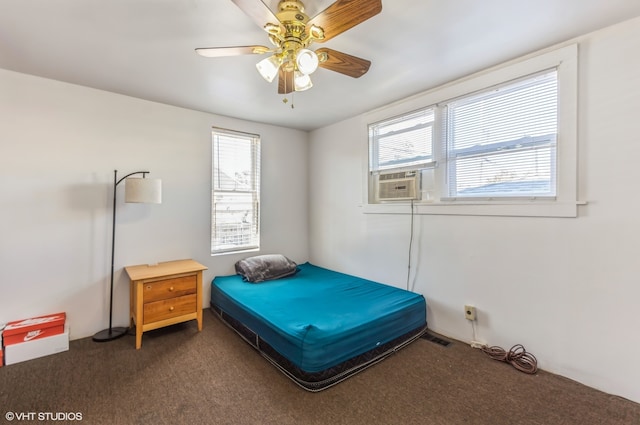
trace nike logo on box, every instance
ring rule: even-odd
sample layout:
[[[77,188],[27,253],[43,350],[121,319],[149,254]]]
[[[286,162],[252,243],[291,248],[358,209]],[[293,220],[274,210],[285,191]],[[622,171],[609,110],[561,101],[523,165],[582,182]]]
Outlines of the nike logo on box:
[[[36,331],[32,331],[27,333],[24,337],[23,341],[26,342],[38,337],[39,336],[44,333],[42,330],[38,330]]]

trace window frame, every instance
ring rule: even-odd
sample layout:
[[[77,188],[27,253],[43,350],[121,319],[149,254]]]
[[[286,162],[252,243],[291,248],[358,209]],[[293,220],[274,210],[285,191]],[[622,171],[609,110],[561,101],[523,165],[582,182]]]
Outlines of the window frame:
[[[260,185],[261,173],[260,168],[261,148],[259,135],[221,128],[213,127],[211,135],[211,238],[211,256],[245,252],[260,251]],[[251,187],[236,189],[217,189],[215,185],[216,153],[216,136],[235,138],[241,141],[250,143],[250,158],[251,166],[250,175]],[[219,194],[241,197],[250,197],[252,206],[249,213],[252,218],[249,222],[249,242],[245,244],[238,244],[234,246],[216,245],[216,239],[221,238],[216,233],[216,210],[215,206],[216,198]],[[241,236],[245,238],[244,232]]]
[[[435,131],[433,153],[436,163],[435,167],[426,169],[428,184],[422,188],[422,199],[414,202],[396,201],[389,203],[371,203],[369,196],[373,185],[369,170],[369,141],[367,132],[364,188],[363,213],[405,214],[413,212],[420,214],[520,216],[561,217],[577,217],[577,193],[577,89],[578,44],[570,44],[562,47],[527,56],[483,71],[366,114],[362,117],[366,128],[368,124],[430,106],[436,106]],[[553,68],[557,69],[558,95],[558,132],[556,140],[556,193],[555,198],[453,198],[446,197],[446,150],[442,141],[445,134],[442,105],[455,99],[536,74]],[[423,171],[423,184],[426,179]]]
[[[445,166],[446,182],[443,186],[441,199],[449,201],[464,200],[524,200],[555,199],[557,186],[557,132],[533,136],[523,136],[515,139],[495,141],[488,143],[458,148],[452,147],[453,141],[452,135],[455,131],[457,119],[453,117],[457,108],[475,104],[477,100],[483,101],[498,97],[504,94],[516,93],[520,96],[527,87],[540,87],[540,77],[545,77],[553,73],[553,83],[555,87],[554,118],[557,127],[557,101],[558,97],[557,82],[557,69],[555,67],[536,73],[527,75],[514,81],[510,81],[469,94],[456,99],[449,100],[440,106],[442,112],[443,126],[446,130],[440,141],[444,155],[442,162]],[[486,194],[476,193],[472,195],[466,195],[456,190],[457,185],[459,160],[474,159],[480,159],[499,160],[502,155],[529,153],[544,150],[548,145],[550,148],[549,159],[543,166],[549,165],[549,181],[551,189],[546,192],[521,192],[509,195],[501,194]],[[538,106],[539,98],[530,99]],[[507,128],[512,129],[516,128],[503,126],[495,131]],[[477,174],[473,174],[473,179],[477,179]],[[542,85],[547,82],[542,79]],[[521,168],[516,172],[523,172]],[[552,123],[546,120],[547,125]],[[504,104],[499,105],[504,108]]]

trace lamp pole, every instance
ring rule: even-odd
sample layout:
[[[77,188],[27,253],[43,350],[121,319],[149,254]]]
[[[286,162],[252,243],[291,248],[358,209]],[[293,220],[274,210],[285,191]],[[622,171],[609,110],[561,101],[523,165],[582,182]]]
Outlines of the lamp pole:
[[[149,172],[150,171],[139,171],[128,174],[118,180],[117,175],[117,170],[114,170],[113,208],[112,240],[111,261],[110,292],[109,319],[109,328],[101,331],[95,334],[92,339],[97,342],[105,342],[113,340],[123,336],[128,332],[128,327],[119,327],[113,328],[112,324],[113,304],[114,271],[115,243],[116,211],[116,191],[118,184],[128,177],[138,174],[142,174],[144,179]]]

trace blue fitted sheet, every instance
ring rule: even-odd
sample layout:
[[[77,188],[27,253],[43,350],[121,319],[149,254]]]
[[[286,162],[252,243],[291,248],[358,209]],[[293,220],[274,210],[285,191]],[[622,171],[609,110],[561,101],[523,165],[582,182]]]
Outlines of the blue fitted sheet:
[[[322,371],[375,348],[413,330],[426,326],[426,303],[423,296],[412,292],[304,263],[299,266],[299,271],[295,276],[259,283],[247,283],[238,275],[215,277],[212,282],[211,303],[244,324],[300,369],[310,372]]]

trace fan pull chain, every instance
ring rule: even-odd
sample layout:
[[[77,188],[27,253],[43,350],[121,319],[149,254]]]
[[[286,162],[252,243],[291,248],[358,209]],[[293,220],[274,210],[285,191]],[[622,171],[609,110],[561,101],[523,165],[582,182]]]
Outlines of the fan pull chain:
[[[286,98],[287,88],[287,80],[286,73],[284,73],[284,90],[285,96],[282,102],[286,104],[288,101],[287,96]]]
[[[291,101],[292,101],[291,105],[291,109],[294,109],[294,92],[291,92]],[[287,83],[288,77],[287,79],[285,74],[284,83],[284,92],[287,93]],[[288,99],[285,94],[285,97],[283,98],[283,102],[285,105],[288,101]]]
[[[291,99],[292,103],[291,104],[291,109],[294,109],[294,96],[292,91]],[[286,97],[284,97],[282,101],[283,101],[284,104],[288,103],[288,98]]]

